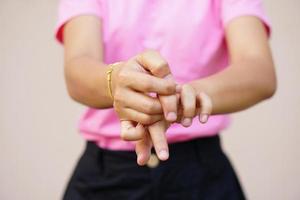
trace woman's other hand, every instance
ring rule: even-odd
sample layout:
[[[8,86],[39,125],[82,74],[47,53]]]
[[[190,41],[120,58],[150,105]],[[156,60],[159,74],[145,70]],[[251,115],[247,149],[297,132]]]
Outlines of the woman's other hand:
[[[205,93],[201,92],[197,94],[194,88],[189,84],[184,84],[181,88],[181,93],[176,95],[179,103],[177,115],[177,122],[182,124],[183,126],[188,127],[192,124],[192,119],[197,115],[200,123],[206,123],[212,111],[212,101],[210,97]],[[137,163],[140,165],[145,165],[150,158],[152,145],[153,146],[158,157],[161,160],[167,160],[169,156],[169,150],[168,148],[166,134],[165,134],[171,123],[164,119],[162,119],[157,122],[151,125],[146,128],[140,124],[136,127],[142,134],[142,138],[136,144]]]
[[[181,123],[183,126],[188,127],[192,125],[193,117],[198,116],[200,124],[201,123],[206,123],[212,111],[212,101],[210,97],[205,93],[203,92],[197,93],[195,89],[189,84],[184,84],[181,91],[180,96],[180,113],[178,117],[177,121]]]

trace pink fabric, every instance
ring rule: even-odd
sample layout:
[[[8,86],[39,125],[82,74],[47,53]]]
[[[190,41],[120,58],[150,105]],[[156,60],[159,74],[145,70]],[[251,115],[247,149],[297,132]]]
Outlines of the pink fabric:
[[[56,32],[57,39],[62,42],[63,25],[72,18],[81,15],[94,15],[102,19],[105,54],[105,63],[111,63],[127,59],[146,49],[154,49],[159,51],[169,63],[172,72],[177,82],[184,83],[214,74],[224,69],[228,64],[228,54],[224,38],[224,28],[228,22],[237,17],[245,15],[255,16],[261,19],[269,29],[269,24],[263,12],[261,0],[191,0],[187,1],[177,0],[166,0],[162,1],[152,0],[61,0],[59,8],[59,17]],[[79,129],[85,139],[95,141],[103,148],[118,150],[130,150],[134,149],[134,143],[122,141],[120,137],[120,124],[117,116],[113,109],[100,110],[88,108],[79,123]],[[216,115],[210,117],[209,121],[204,125],[195,118],[191,127],[185,128],[178,124],[172,125],[167,132],[167,138],[170,143],[188,140],[199,137],[205,137],[215,135],[228,126],[230,118],[226,115]]]

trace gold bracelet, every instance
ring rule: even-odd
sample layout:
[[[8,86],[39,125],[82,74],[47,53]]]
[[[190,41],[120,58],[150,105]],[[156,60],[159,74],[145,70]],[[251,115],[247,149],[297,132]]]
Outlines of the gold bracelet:
[[[114,69],[114,67],[118,64],[120,63],[118,62],[116,63],[111,64],[110,63],[109,68],[107,72],[106,71],[107,77],[108,88],[109,94],[112,100],[114,99],[112,93],[112,73]]]

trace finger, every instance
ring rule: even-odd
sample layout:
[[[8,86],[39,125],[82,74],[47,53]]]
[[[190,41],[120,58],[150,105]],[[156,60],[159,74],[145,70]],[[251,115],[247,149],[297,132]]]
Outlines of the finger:
[[[122,112],[119,112],[117,107],[116,110],[119,114],[121,120],[122,119],[130,120],[132,121],[146,125],[152,124],[162,119],[163,117],[163,116],[159,114],[157,115],[150,115],[134,110],[130,108],[122,108]]]
[[[140,124],[139,123],[136,127],[132,121],[123,120],[122,122],[121,120],[121,137],[123,140],[130,141],[134,141],[139,140],[144,137],[145,132],[145,130],[144,127]]]
[[[149,133],[147,129],[145,129],[145,133],[142,139],[137,141],[136,144],[136,148],[135,148],[137,156],[137,163],[142,166],[146,164],[150,158],[152,145],[151,139]]]
[[[160,101],[156,98],[154,98],[146,94],[139,93],[134,91],[126,90],[122,90],[122,92],[115,94],[115,96],[114,100],[116,104],[121,105],[124,107],[127,107],[140,112],[147,114],[162,114],[163,110]]]
[[[159,95],[159,99],[161,103],[162,108],[164,113],[165,119],[170,122],[172,122],[176,121],[177,117],[177,100],[176,95],[172,95],[168,96]]]
[[[131,70],[125,71],[125,70],[119,73],[119,82],[124,86],[126,86],[138,91],[143,92],[148,92],[146,93],[152,92],[160,94],[167,95],[173,94],[178,90],[179,90],[174,81],[172,80],[160,78],[154,76],[144,72],[130,71]],[[143,66],[139,66],[140,68]],[[132,65],[134,65],[134,64],[133,62]],[[139,64],[135,63],[137,65]]]
[[[136,61],[152,74],[157,77],[162,78],[166,76],[171,73],[169,66],[167,62],[157,51],[152,50],[148,50],[140,54],[136,57]]]
[[[188,127],[192,124],[192,120],[196,113],[196,94],[192,86],[186,84],[182,86],[181,97],[181,103],[183,110],[183,117],[182,122],[181,122],[183,126]]]
[[[157,155],[160,160],[167,160],[169,156],[169,153],[167,141],[165,133],[167,129],[167,125],[166,122],[161,120],[149,126],[148,128],[151,138],[151,139]]]
[[[206,93],[202,92],[201,93],[197,95],[197,99],[199,103],[200,110],[198,114],[199,114],[199,120],[201,123],[205,123],[209,120],[208,119],[212,112],[212,109],[213,107],[211,98],[206,94]]]
[[[177,117],[177,109],[178,101],[177,94],[173,94],[175,95],[169,95],[167,96],[163,95],[159,95],[159,99],[164,112],[165,118],[167,121],[172,122],[176,121]],[[170,76],[172,75],[169,75],[164,78],[168,80],[172,80],[174,79]]]

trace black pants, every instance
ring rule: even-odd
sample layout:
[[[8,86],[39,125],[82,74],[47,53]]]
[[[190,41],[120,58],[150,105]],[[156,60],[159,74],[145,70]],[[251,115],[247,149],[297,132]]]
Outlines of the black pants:
[[[222,150],[220,145],[219,136],[214,137],[198,139],[186,142],[170,144],[170,156],[169,160],[162,162],[155,168],[150,168],[146,166],[141,167],[136,164],[136,156],[134,152],[128,151],[115,151],[105,150],[98,147],[93,142],[88,142],[86,149],[79,161],[77,166],[65,192],[63,199],[68,200],[131,200],[169,199],[176,200],[202,199],[213,200],[226,200],[245,199],[242,190],[232,167]]]

